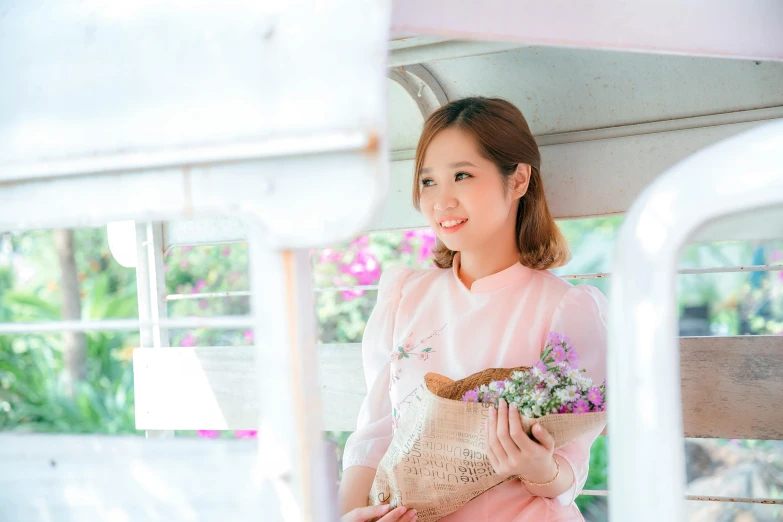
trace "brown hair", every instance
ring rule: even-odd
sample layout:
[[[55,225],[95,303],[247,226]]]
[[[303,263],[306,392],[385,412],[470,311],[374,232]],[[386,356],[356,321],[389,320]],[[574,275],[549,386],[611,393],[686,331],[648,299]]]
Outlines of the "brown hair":
[[[499,98],[469,97],[453,101],[435,111],[426,121],[416,151],[413,190],[413,205],[420,211],[421,170],[426,149],[436,134],[446,128],[455,127],[467,132],[475,139],[481,155],[496,164],[501,175],[508,181],[515,172],[518,164],[522,163],[531,165],[531,176],[526,194],[519,200],[516,223],[517,246],[522,264],[530,268],[543,270],[564,265],[569,261],[570,254],[567,243],[549,211],[540,172],[541,159],[537,144],[522,113],[510,102]],[[450,268],[455,254],[439,240],[433,252],[434,262],[439,268]]]

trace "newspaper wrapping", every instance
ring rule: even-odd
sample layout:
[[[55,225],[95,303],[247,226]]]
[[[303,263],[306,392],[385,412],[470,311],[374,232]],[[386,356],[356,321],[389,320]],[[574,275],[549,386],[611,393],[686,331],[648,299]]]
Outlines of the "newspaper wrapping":
[[[508,378],[514,371],[527,369],[527,367],[483,370],[457,382],[437,373],[427,373],[413,394],[409,406],[400,420],[389,447],[379,465],[369,494],[369,505],[390,503],[393,508],[400,505],[417,510],[419,522],[433,522],[457,510],[463,505],[487,490],[507,480],[519,480],[514,478],[502,479],[494,472],[486,451],[487,424],[491,405],[459,401],[465,392],[479,385]],[[582,414],[551,414],[536,419],[521,416],[523,428],[529,436],[532,427],[537,421],[554,437],[556,450],[582,435],[598,429],[606,423],[606,412],[594,412]]]

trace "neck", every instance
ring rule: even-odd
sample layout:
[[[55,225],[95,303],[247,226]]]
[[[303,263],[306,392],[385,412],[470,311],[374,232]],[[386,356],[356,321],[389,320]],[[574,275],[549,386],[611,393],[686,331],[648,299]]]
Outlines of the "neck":
[[[519,254],[514,243],[511,249],[503,249],[502,251],[485,249],[478,251],[464,251],[460,252],[460,264],[458,272],[460,278],[467,288],[471,288],[475,281],[502,271],[510,267],[519,262]]]

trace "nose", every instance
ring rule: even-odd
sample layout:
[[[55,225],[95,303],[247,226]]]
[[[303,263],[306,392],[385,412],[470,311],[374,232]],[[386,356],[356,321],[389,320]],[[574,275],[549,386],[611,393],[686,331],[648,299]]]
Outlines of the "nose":
[[[448,189],[444,190],[439,190],[435,197],[433,207],[435,211],[440,212],[456,208],[458,206],[458,202],[452,191]]]

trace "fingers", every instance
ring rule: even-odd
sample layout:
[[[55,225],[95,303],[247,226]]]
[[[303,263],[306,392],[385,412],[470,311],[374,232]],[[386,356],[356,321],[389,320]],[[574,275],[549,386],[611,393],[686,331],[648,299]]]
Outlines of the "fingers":
[[[525,432],[522,426],[522,421],[521,416],[516,407],[512,405],[509,409],[508,421],[510,437],[517,447],[524,453],[534,449],[535,443]]]
[[[532,429],[533,436],[537,439],[539,443],[551,453],[554,451],[554,447],[555,443],[554,439],[550,433],[542,426],[538,423],[535,423]]]
[[[490,407],[490,418],[488,422],[488,446],[492,451],[497,461],[504,462],[508,459],[508,457],[498,437],[497,433],[500,422],[499,419],[498,411],[495,407]],[[497,467],[495,471],[499,471]]]
[[[380,519],[378,522],[414,522],[417,518],[417,513],[415,509],[409,509],[403,506],[399,506],[399,507],[391,511]]]
[[[494,453],[490,444],[487,444],[487,455],[489,459],[493,469],[496,473],[500,473],[500,468],[498,460]]]
[[[501,399],[499,405],[497,415],[497,437],[506,455],[510,457],[518,454],[520,449],[512,438],[509,431],[509,409],[507,403]],[[497,455],[501,458],[503,456]]]
[[[345,515],[341,520],[341,522],[365,522],[385,515],[389,512],[390,508],[389,504],[382,504],[380,505],[363,507],[354,509]]]

